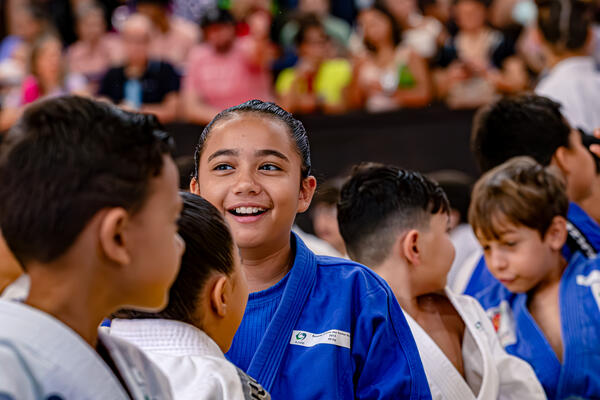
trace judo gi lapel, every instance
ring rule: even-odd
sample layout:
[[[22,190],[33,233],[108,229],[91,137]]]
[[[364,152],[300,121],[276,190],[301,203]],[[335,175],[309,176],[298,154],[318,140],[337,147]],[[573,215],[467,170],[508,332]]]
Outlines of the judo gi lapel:
[[[295,260],[279,305],[264,335],[248,368],[247,373],[261,383],[266,390],[270,391],[287,347],[294,327],[299,318],[305,303],[316,281],[317,269],[316,257],[296,235],[292,234],[292,240],[295,244],[296,249]]]
[[[23,304],[4,301],[0,301],[0,325],[2,329],[2,338],[14,342],[17,348],[24,346],[28,347],[34,353],[41,363],[53,364],[55,368],[71,372],[74,381],[68,383],[52,382],[57,388],[63,386],[78,398],[129,399],[118,380],[101,358],[82,338],[61,322],[38,310]],[[42,381],[36,383],[44,387]]]
[[[439,347],[428,334],[406,311],[404,314],[415,339],[432,393],[433,398],[438,390],[444,399],[453,400],[475,400],[474,394],[461,375]]]

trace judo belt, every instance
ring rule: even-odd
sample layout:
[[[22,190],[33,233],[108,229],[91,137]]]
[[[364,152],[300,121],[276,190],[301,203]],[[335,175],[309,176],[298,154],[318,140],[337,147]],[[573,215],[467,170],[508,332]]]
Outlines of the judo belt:
[[[587,238],[578,228],[569,221],[566,222],[568,236],[567,241],[567,245],[574,253],[578,251],[582,253],[587,258],[596,258],[596,251]]]

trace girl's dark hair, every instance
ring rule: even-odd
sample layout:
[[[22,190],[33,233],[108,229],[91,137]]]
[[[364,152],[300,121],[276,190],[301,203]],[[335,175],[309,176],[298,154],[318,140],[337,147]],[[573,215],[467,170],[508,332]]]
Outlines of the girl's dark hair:
[[[114,317],[130,319],[164,319],[175,320],[197,325],[200,315],[197,306],[206,283],[213,273],[219,273],[229,276],[234,270],[234,259],[233,254],[234,244],[232,236],[222,216],[214,206],[200,196],[185,192],[181,192],[183,203],[183,208],[179,222],[179,233],[186,245],[178,275],[169,292],[169,302],[164,310],[154,313],[131,310],[122,310],[114,314]]]
[[[381,13],[389,20],[390,24],[392,37],[394,46],[398,46],[401,42],[402,38],[402,31],[399,25],[391,13],[382,3],[376,2],[373,6],[366,10],[373,10],[377,11]],[[377,47],[373,43],[366,38],[362,39],[364,44],[367,49],[372,52],[377,52]]]
[[[303,179],[310,175],[311,171],[310,148],[308,138],[303,124],[289,113],[274,103],[254,99],[227,109],[216,115],[210,123],[206,126],[201,134],[196,147],[194,156],[195,160],[195,166],[194,177],[198,180],[198,171],[200,158],[205,144],[211,131],[218,122],[222,120],[226,120],[240,114],[246,113],[250,113],[267,116],[282,122],[289,128],[289,133],[296,145],[296,149],[302,160],[301,175]]]
[[[588,36],[589,28],[593,18],[593,8],[590,2],[579,0],[537,0],[538,12],[538,25],[540,30],[546,41],[555,46],[561,46],[566,50],[578,50],[584,46]]]

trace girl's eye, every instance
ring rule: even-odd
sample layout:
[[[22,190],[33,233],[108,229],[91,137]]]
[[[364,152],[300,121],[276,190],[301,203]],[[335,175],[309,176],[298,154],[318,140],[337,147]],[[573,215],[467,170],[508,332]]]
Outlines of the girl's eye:
[[[278,171],[282,169],[273,164],[264,164],[259,167],[260,170],[274,171]]]
[[[234,168],[230,165],[226,164],[220,164],[216,166],[215,165],[214,170],[219,171],[230,170]]]

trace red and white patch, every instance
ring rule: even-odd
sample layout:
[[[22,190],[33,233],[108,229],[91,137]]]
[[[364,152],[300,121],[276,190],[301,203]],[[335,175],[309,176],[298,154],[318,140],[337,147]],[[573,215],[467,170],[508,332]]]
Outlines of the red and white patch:
[[[515,323],[513,313],[508,302],[503,300],[498,306],[489,308],[486,312],[491,321],[498,336],[500,342],[503,347],[506,347],[516,343],[516,334]]]

